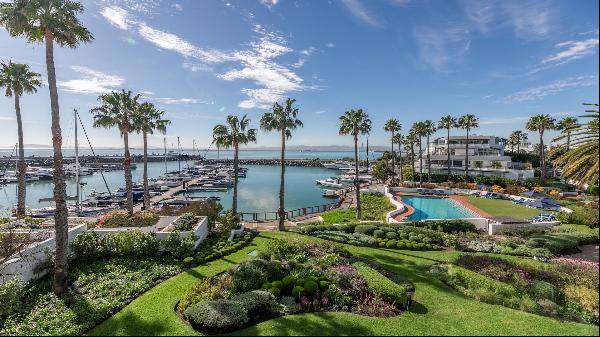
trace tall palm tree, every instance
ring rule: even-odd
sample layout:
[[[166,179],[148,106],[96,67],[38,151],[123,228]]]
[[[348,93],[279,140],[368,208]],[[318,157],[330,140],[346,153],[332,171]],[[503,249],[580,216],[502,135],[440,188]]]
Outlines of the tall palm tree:
[[[398,145],[398,151],[400,163],[399,162],[400,170],[400,181],[403,181],[403,162],[402,151],[402,147],[405,141],[405,137],[400,133],[396,133],[398,134],[395,134],[392,140],[392,142]]]
[[[569,116],[562,119],[556,124],[556,128],[560,131],[566,135],[566,149],[567,153],[570,149],[571,141],[571,136],[572,132],[575,128],[579,127],[578,119],[574,117]]]
[[[100,95],[98,99],[101,103],[101,105],[90,110],[94,115],[93,127],[109,128],[118,127],[124,143],[124,156],[123,163],[126,187],[126,207],[129,214],[133,215],[133,194],[132,189],[133,187],[131,169],[131,158],[129,148],[129,133],[135,130],[135,115],[139,105],[138,101],[140,94],[134,96],[131,91],[120,90],[122,92],[112,92],[108,94]]]
[[[227,118],[227,122],[225,125],[221,124],[215,126],[213,130],[213,143],[217,144],[219,147],[228,148],[234,147],[234,188],[232,206],[232,212],[237,215],[238,176],[239,174],[239,158],[238,156],[240,144],[245,145],[251,142],[256,142],[256,129],[248,129],[250,121],[245,114],[241,119],[234,115],[229,115]]]
[[[0,63],[0,88],[5,88],[5,95],[8,97],[14,96],[14,101],[17,125],[18,141],[19,147],[17,171],[18,184],[16,217],[21,217],[25,216],[26,182],[26,165],[25,161],[22,119],[20,105],[20,97],[25,93],[33,93],[37,92],[37,87],[41,86],[40,74],[30,71],[29,66],[25,64],[13,63],[9,61],[8,63]]]
[[[525,143],[528,139],[528,133],[520,130],[518,130],[514,132],[516,139],[515,137],[517,149],[517,153],[520,153],[521,145]]]
[[[67,288],[68,250],[68,224],[67,219],[68,213],[66,201],[66,186],[63,169],[62,142],[59,105],[54,60],[54,41],[60,46],[76,49],[80,43],[93,41],[93,35],[82,25],[77,16],[83,12],[84,8],[79,2],[68,0],[13,0],[15,1],[0,4],[0,26],[4,27],[12,37],[25,37],[30,43],[45,43],[45,54],[47,70],[47,79],[49,88],[52,120],[51,125],[53,144],[53,174],[55,211],[55,236],[56,244],[53,291],[58,295],[62,294]]]
[[[415,151],[415,145],[417,142],[417,135],[413,124],[413,126],[407,135],[405,140],[405,144],[407,151],[410,150],[411,170],[411,182],[415,183],[415,156],[416,158]]]
[[[508,145],[510,145],[511,152],[514,153],[514,149],[515,147],[519,142],[520,141],[519,130],[518,130],[511,132],[507,140]]]
[[[260,128],[266,131],[279,131],[281,134],[281,171],[280,180],[279,203],[279,230],[285,230],[284,224],[285,220],[285,205],[284,201],[285,187],[285,151],[286,139],[290,139],[292,136],[292,131],[299,127],[303,127],[303,123],[298,118],[299,109],[294,107],[295,99],[288,98],[285,102],[283,107],[280,103],[274,103],[272,111],[264,113],[260,121]]]
[[[430,146],[430,136],[434,134],[437,130],[436,125],[433,121],[429,120],[427,120],[423,122],[423,124],[424,129],[423,130],[426,137],[427,154],[428,176],[428,182],[431,183],[431,167]]]
[[[562,168],[562,177],[575,182],[580,185],[589,184],[593,184],[597,185],[599,180],[599,162],[600,158],[599,149],[599,118],[600,116],[598,108],[599,105],[594,103],[585,103],[583,104],[592,108],[585,111],[589,114],[580,117],[591,119],[571,130],[573,138],[573,148],[562,155],[555,162],[558,166]],[[566,137],[566,134],[561,137]]]
[[[392,185],[396,184],[395,183],[396,177],[395,162],[394,141],[394,137],[396,133],[396,132],[400,131],[401,127],[401,126],[400,122],[396,119],[388,119],[384,125],[384,131],[392,133],[391,134],[391,144],[392,166]]]
[[[450,133],[451,129],[457,127],[457,122],[455,118],[449,115],[448,115],[441,118],[438,122],[438,128],[442,129],[446,129],[447,133],[446,141],[447,167],[447,181],[449,182],[451,179],[451,164],[450,141]]]
[[[460,117],[458,121],[458,126],[462,129],[466,130],[466,136],[465,159],[465,177],[468,182],[469,180],[469,169],[470,165],[469,160],[469,134],[470,130],[479,126],[479,120],[473,114],[467,114]]]
[[[417,141],[417,143],[419,147],[419,186],[421,186],[423,182],[422,176],[423,172],[423,156],[422,141],[422,137],[425,136],[425,124],[422,122],[415,122],[412,127],[414,131]]]
[[[530,117],[525,127],[530,131],[538,132],[539,138],[539,143],[540,168],[541,174],[541,183],[544,184],[546,179],[546,170],[545,153],[544,142],[543,137],[546,130],[551,130],[556,129],[555,120],[554,118],[547,114],[538,114]]]
[[[339,119],[340,123],[339,132],[340,135],[351,135],[354,141],[355,155],[355,178],[354,180],[356,192],[356,217],[359,221],[362,218],[360,202],[360,196],[359,169],[358,144],[358,138],[362,133],[362,135],[370,133],[372,123],[367,113],[360,109],[347,111]]]
[[[144,192],[143,205],[145,210],[150,209],[150,197],[148,185],[148,167],[147,169],[148,157],[147,151],[148,143],[148,135],[152,134],[156,131],[162,134],[166,134],[166,127],[171,123],[170,120],[163,119],[165,112],[158,109],[151,103],[145,102],[138,105],[134,111],[132,130],[139,133],[142,133],[143,143],[143,184]]]

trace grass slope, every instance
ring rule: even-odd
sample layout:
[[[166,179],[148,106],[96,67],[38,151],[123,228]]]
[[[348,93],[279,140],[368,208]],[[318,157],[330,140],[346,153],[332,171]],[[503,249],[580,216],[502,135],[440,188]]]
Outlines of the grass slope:
[[[472,196],[468,196],[467,198],[470,203],[476,207],[488,213],[492,216],[509,216],[518,219],[525,219],[530,217],[537,216],[540,212],[540,210],[535,209],[520,205],[515,204],[508,200],[490,199]]]
[[[398,251],[348,246],[349,250],[355,255],[375,260],[388,269],[408,277],[416,284],[416,301],[410,311],[394,318],[369,318],[346,313],[325,313],[294,315],[267,321],[237,332],[238,335],[446,335],[598,335],[599,331],[597,326],[558,321],[553,319],[476,301],[460,294],[425,273],[431,264],[456,258],[459,253]],[[199,276],[212,276],[247,258],[247,253],[260,246],[264,246],[271,237],[301,237],[308,240],[319,240],[290,233],[262,233],[250,247],[207,265],[195,268],[166,281],[137,299],[121,311],[90,332],[91,335],[185,335],[198,334],[178,318],[173,309],[180,296]]]

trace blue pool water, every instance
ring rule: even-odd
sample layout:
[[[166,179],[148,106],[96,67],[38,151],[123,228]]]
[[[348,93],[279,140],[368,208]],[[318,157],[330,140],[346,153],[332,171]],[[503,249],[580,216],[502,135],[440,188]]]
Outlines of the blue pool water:
[[[431,219],[453,219],[478,217],[467,209],[450,199],[442,198],[407,196],[402,196],[402,201],[411,206],[415,209],[415,213],[414,213],[408,217],[408,221],[417,221]]]

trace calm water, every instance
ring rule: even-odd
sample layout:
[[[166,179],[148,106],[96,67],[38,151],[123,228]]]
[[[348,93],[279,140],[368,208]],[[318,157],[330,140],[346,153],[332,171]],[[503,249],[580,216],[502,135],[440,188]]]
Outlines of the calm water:
[[[247,178],[240,178],[238,206],[242,212],[269,212],[276,211],[278,203],[279,179],[279,166],[273,166],[247,165],[248,171]],[[338,171],[321,168],[286,167],[286,209],[292,209],[329,203],[332,199],[322,198],[322,190],[317,187],[315,180],[334,176]],[[53,184],[48,180],[27,183],[26,207],[35,208],[52,205],[46,202],[40,203],[38,199],[52,197]],[[8,215],[16,203],[16,184],[0,186],[0,214]],[[87,184],[82,188],[84,197],[94,190],[101,192],[107,190],[100,174],[81,177],[82,183]],[[103,173],[111,191],[124,185],[123,171],[112,171]],[[196,196],[205,195],[221,196],[221,202],[225,208],[231,207],[231,197],[233,190],[231,189],[227,192],[207,192],[192,194]],[[148,164],[149,177],[157,177],[165,172],[164,162],[152,162]],[[76,194],[75,178],[67,180],[67,194],[72,196]],[[143,173],[143,166],[139,164],[137,169],[132,171],[133,181],[141,181]],[[178,162],[167,162],[167,169],[172,172],[178,169]],[[186,167],[186,163],[182,162],[182,167]]]
[[[410,205],[415,208],[415,212],[407,220],[414,221],[433,219],[452,219],[476,217],[475,215],[455,202],[449,199],[443,198],[420,197],[408,196],[402,196],[402,201]]]

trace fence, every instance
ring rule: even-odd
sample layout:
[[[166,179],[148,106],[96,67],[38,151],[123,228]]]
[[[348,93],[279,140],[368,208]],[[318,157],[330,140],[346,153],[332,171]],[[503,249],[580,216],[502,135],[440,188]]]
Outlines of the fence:
[[[356,190],[354,186],[349,186],[339,191],[341,191],[339,200],[332,203],[321,205],[304,207],[288,211],[285,211],[286,219],[290,220],[297,217],[321,213],[339,208],[341,205],[346,193]],[[279,214],[276,210],[275,212],[260,212],[256,213],[248,212],[237,213],[240,215],[242,221],[252,221],[256,222],[265,221],[273,221],[279,219]]]

